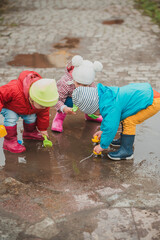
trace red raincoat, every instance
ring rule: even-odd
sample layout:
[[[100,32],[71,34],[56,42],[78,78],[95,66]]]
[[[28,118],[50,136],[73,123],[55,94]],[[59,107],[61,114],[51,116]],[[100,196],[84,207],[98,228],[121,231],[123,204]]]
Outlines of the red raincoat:
[[[49,110],[50,108],[48,107],[44,109],[33,109],[29,101],[29,89],[32,83],[42,78],[37,72],[31,71],[22,71],[17,80],[12,80],[7,84],[0,87],[0,113],[3,107],[11,110],[18,114],[26,115],[35,114],[37,115],[37,126],[40,131],[46,131],[49,125]]]

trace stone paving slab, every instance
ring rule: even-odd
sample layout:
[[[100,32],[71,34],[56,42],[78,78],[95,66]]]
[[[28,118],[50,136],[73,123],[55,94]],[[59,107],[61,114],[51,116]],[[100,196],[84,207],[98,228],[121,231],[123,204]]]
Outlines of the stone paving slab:
[[[159,140],[159,114],[153,121],[149,121],[138,128],[134,161],[117,163],[104,160],[92,162],[84,162],[81,167],[71,164],[68,159],[73,155],[64,152],[70,147],[66,144],[71,134],[69,129],[62,139],[57,138],[62,144],[64,151],[60,150],[57,163],[50,152],[45,153],[46,163],[50,166],[49,170],[39,161],[33,160],[31,163],[29,152],[25,158],[17,156],[11,157],[1,152],[0,158],[3,167],[0,172],[0,217],[0,240],[73,240],[77,239],[92,240],[110,240],[114,239],[121,240],[160,240],[160,220],[159,165],[160,161],[158,144]],[[22,0],[9,0],[9,9],[3,16],[4,20],[0,28],[0,85],[4,84],[18,76],[21,71],[26,70],[25,66],[17,67],[11,66],[6,63],[12,61],[17,54],[29,54],[38,53],[46,55],[59,51],[53,46],[63,41],[64,37],[77,38],[81,41],[77,47],[66,50],[69,55],[79,54],[92,61],[99,60],[104,64],[104,70],[96,75],[96,82],[101,82],[105,84],[122,86],[131,82],[150,82],[155,89],[160,90],[160,28],[151,22],[149,17],[143,16],[141,12],[135,9],[133,0],[103,0],[99,1],[93,0]],[[30,67],[26,69],[36,71],[44,77],[59,79],[64,72],[64,68],[34,68]],[[104,20],[123,19],[123,24],[103,24]],[[31,155],[39,158],[44,152],[33,151]],[[74,141],[81,141],[81,136],[78,132]],[[151,135],[156,139],[151,145],[149,140]],[[72,122],[68,123],[68,127],[73,126]],[[65,165],[63,161],[64,155],[66,160]],[[57,168],[49,163],[56,164]],[[77,173],[80,168],[80,174]],[[0,122],[2,125],[2,117]],[[78,162],[76,155],[76,163]]]

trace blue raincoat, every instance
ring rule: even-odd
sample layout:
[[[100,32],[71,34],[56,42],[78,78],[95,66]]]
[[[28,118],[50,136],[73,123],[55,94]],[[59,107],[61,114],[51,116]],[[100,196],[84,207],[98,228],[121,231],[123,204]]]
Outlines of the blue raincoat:
[[[141,110],[146,108],[153,103],[153,91],[151,85],[148,83],[132,83],[128,85],[121,87],[111,87],[105,86],[100,83],[97,86],[98,90],[99,102],[99,106],[100,114],[102,115],[103,119],[102,123],[101,124],[101,131],[103,132],[101,136],[100,146],[104,149],[107,149],[110,144],[114,138],[117,132],[120,122],[121,121],[130,116],[135,114]]]

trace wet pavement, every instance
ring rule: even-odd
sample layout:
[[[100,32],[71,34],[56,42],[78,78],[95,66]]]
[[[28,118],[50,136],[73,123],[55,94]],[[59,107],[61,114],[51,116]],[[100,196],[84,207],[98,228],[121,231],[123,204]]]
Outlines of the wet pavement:
[[[67,116],[64,122],[64,133],[54,133],[49,129],[50,140],[54,143],[52,148],[44,148],[42,142],[26,140],[22,143],[28,148],[24,154],[13,154],[2,150],[3,139],[0,140],[0,240],[98,240],[130,240],[160,240],[160,150],[159,145],[160,127],[159,123],[160,113],[156,115],[137,127],[136,137],[134,147],[134,160],[112,161],[107,158],[107,150],[102,157],[87,157],[91,155],[93,148],[91,140],[93,134],[98,128],[99,124],[84,120],[84,114],[78,111],[75,116]],[[90,1],[40,0],[30,0],[26,1],[12,0],[0,27],[0,84],[2,85],[17,77],[22,70],[35,70],[44,77],[54,77],[57,81],[64,73],[64,65],[77,53],[90,60],[100,60],[104,66],[104,70],[97,74],[96,82],[101,82],[107,85],[116,85],[120,86],[133,82],[150,82],[155,89],[160,91],[160,29],[151,22],[150,18],[142,15],[134,6],[134,2],[127,0]],[[22,141],[22,119],[18,123],[18,138]],[[55,113],[54,106],[51,110],[50,126]],[[3,124],[3,119],[0,115],[0,124]]]

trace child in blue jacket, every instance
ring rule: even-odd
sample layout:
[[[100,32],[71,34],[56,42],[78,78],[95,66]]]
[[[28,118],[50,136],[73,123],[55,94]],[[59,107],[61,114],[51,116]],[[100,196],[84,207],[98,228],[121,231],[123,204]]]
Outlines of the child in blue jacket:
[[[108,154],[108,157],[113,160],[129,159],[133,159],[133,146],[135,135],[136,128],[136,124],[139,124],[148,118],[160,111],[160,94],[153,89],[149,83],[132,83],[122,87],[113,86],[109,87],[98,83],[97,88],[79,87],[72,92],[73,103],[83,112],[87,114],[98,114],[98,112],[101,114],[103,119],[101,124],[100,131],[96,132],[93,136],[97,135],[100,140],[100,144],[94,147],[94,151],[99,153],[105,149],[107,149],[110,144],[118,145],[120,144],[119,150]],[[120,139],[114,141],[114,138],[117,132],[120,122],[122,123],[123,127],[122,133]]]

